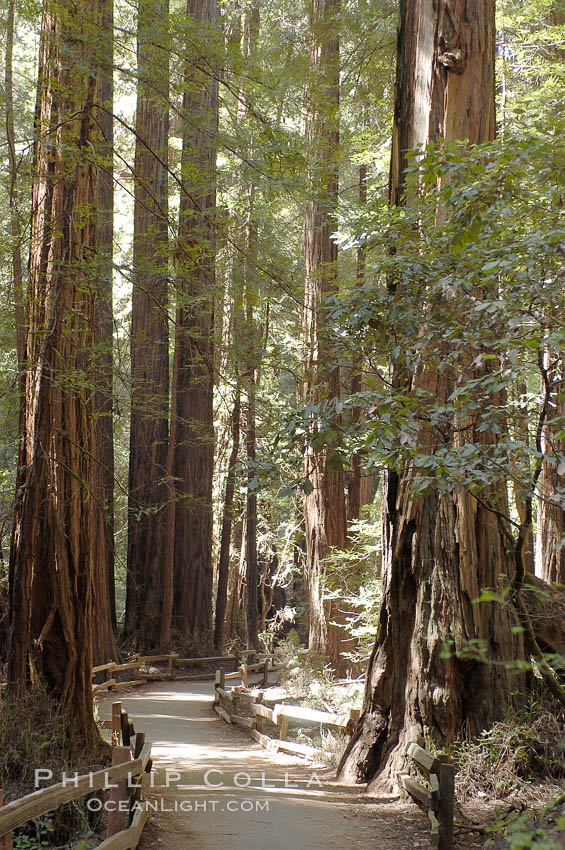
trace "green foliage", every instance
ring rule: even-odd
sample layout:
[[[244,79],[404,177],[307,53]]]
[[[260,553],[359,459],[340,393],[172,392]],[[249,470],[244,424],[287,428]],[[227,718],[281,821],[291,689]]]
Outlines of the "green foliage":
[[[411,485],[415,494],[463,487],[488,500],[493,511],[506,511],[496,495],[498,481],[517,479],[522,490],[533,496],[532,468],[542,459],[534,438],[543,406],[539,392],[514,393],[518,379],[538,376],[543,351],[556,369],[565,347],[565,335],[560,318],[564,310],[563,261],[565,225],[562,209],[564,147],[562,125],[558,122],[544,134],[469,148],[462,144],[434,146],[411,161],[408,192],[420,194],[422,182],[429,186],[416,205],[391,210],[384,204],[365,216],[355,233],[341,233],[339,242],[346,251],[367,246],[371,272],[368,283],[346,296],[329,301],[326,308],[334,325],[335,343],[347,356],[354,347],[372,352],[373,362],[382,364],[370,389],[336,402],[321,402],[316,409],[317,432],[308,433],[311,405],[292,413],[285,437],[299,445],[334,446],[338,427],[340,444],[360,450],[369,466],[412,467]],[[358,405],[369,412],[363,434],[347,428],[348,413]],[[401,386],[393,386],[386,380],[386,361],[407,376]],[[557,464],[565,461],[556,448],[545,456]],[[521,415],[530,422],[527,434],[520,433]],[[449,387],[445,397],[436,388]],[[556,430],[565,424],[553,419]]]
[[[49,816],[43,818],[39,818],[33,823],[34,834],[17,830],[13,841],[14,850],[41,850],[41,848],[52,846],[51,841],[54,831],[54,827]]]
[[[348,547],[344,550],[334,549],[325,560],[322,580],[325,598],[338,598],[340,609],[345,612],[345,627],[350,639],[350,650],[345,645],[342,655],[356,664],[366,666],[375,637],[380,603],[382,548],[380,491],[375,504],[364,506],[361,518],[351,522],[348,528]]]

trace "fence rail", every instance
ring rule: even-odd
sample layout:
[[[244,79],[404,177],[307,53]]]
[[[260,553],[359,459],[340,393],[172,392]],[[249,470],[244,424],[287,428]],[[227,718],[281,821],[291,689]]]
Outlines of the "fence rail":
[[[117,690],[146,684],[151,681],[168,680],[188,681],[214,678],[214,673],[180,674],[174,670],[180,666],[188,666],[195,667],[202,664],[239,662],[238,656],[216,656],[193,658],[180,658],[177,652],[152,655],[137,655],[124,663],[109,662],[92,668],[93,677],[105,672],[107,676],[105,680],[92,685],[93,693],[105,690]],[[167,671],[154,673],[142,671],[145,666],[167,662]],[[134,679],[125,681],[119,681],[115,678],[117,673],[133,670]]]
[[[228,723],[238,725],[248,729],[252,738],[267,749],[284,751],[296,755],[312,758],[322,752],[319,748],[288,740],[288,725],[289,719],[303,720],[344,730],[347,734],[352,734],[359,719],[360,711],[352,709],[347,715],[339,715],[302,706],[278,703],[271,708],[263,704],[264,692],[258,689],[246,691],[237,686],[226,690],[226,680],[241,679],[243,688],[248,688],[248,673],[252,670],[263,671],[262,686],[268,683],[268,675],[272,670],[280,669],[282,665],[272,665],[272,658],[267,658],[260,663],[252,665],[241,665],[238,671],[227,673],[223,667],[216,671],[214,709],[219,716]],[[266,719],[279,728],[279,738],[273,738],[265,733],[263,722]],[[248,718],[240,713],[240,703],[247,703],[253,716]]]
[[[402,773],[398,774],[399,781],[409,795],[427,810],[430,822],[432,842],[441,850],[453,850],[453,822],[455,799],[455,779],[456,769],[447,754],[432,755],[417,741],[407,744],[406,754],[428,781],[429,788],[425,787],[410,775]]]
[[[125,813],[118,805],[117,820],[110,815],[108,821],[108,837],[96,849],[111,848],[115,850],[130,850],[137,847],[147,816],[147,810],[141,799],[141,778],[145,772],[150,773],[152,768],[150,743],[146,743],[144,733],[137,733],[121,703],[114,703],[112,707],[112,720],[104,723],[104,728],[111,728],[112,754],[112,766],[81,775],[77,775],[17,799],[0,808],[0,849],[12,850],[12,831],[28,822],[57,809],[62,805],[78,800],[89,794],[106,789],[111,789],[110,799],[118,801],[129,800]],[[134,793],[130,795],[128,787],[133,782]],[[127,825],[121,821],[127,819]]]

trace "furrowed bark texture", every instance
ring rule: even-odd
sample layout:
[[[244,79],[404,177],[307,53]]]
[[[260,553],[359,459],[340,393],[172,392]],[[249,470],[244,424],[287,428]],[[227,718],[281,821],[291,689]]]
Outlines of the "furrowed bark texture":
[[[305,223],[305,292],[304,315],[305,371],[304,400],[314,404],[325,399],[338,399],[340,395],[340,371],[338,365],[334,363],[324,315],[323,299],[337,290],[337,247],[330,237],[336,227],[339,175],[338,155],[339,145],[339,42],[337,14],[339,10],[339,0],[312,0],[310,7],[310,27],[311,35],[310,68],[312,76],[307,95],[307,111],[308,175],[311,196],[306,206]],[[329,655],[336,672],[343,673],[345,665],[340,653],[343,630],[330,622],[339,620],[340,614],[337,603],[324,602],[321,581],[324,568],[323,562],[333,547],[344,548],[346,523],[343,471],[332,466],[332,448],[317,450],[310,446],[305,455],[305,476],[313,488],[305,498],[306,574],[309,600],[310,648]],[[316,422],[312,422],[312,430],[316,430]]]
[[[140,648],[152,649],[159,644],[163,604],[163,555],[165,535],[174,533],[168,526],[165,507],[170,494],[166,482],[169,390],[168,311],[168,84],[168,0],[142,0],[139,9],[137,41],[138,66],[139,70],[136,115],[135,183],[131,347],[132,391],[130,437],[126,619],[125,623],[127,636]]]
[[[95,0],[77,10],[72,3],[45,3],[43,10],[37,107],[29,281],[25,421],[21,441],[18,487],[10,565],[10,602],[11,618],[9,694],[19,697],[30,683],[39,681],[61,706],[72,743],[90,752],[103,747],[93,718],[91,679],[95,533],[93,498],[96,467],[93,388],[96,384],[93,351],[98,287],[96,194],[98,129],[97,118],[97,76],[101,7]]]
[[[473,603],[484,587],[501,589],[501,574],[512,572],[497,517],[462,489],[451,494],[434,492],[415,499],[411,494],[411,480],[417,471],[409,467],[400,473],[390,470],[384,486],[384,567],[380,622],[370,663],[362,719],[340,765],[340,778],[352,781],[374,781],[374,785],[394,786],[397,771],[404,766],[404,746],[415,730],[438,744],[454,740],[460,733],[476,734],[503,714],[521,680],[512,676],[504,664],[522,656],[519,641],[511,635],[514,619],[509,607],[493,603]],[[467,139],[474,144],[494,138],[494,1],[482,0],[472,5],[460,0],[402,0],[398,46],[397,84],[390,189],[391,204],[411,202],[403,197],[407,151],[433,140]],[[450,379],[429,370],[418,378],[392,374],[397,387],[424,388],[436,397],[446,399],[451,390]],[[505,481],[496,492],[504,511]],[[497,438],[488,432],[481,439],[488,444]],[[472,422],[465,423],[476,441]],[[392,297],[403,298],[400,287]]]
[[[218,113],[218,78],[211,70],[214,66],[214,57],[189,53],[186,61],[183,115],[182,185],[180,207],[177,279],[178,283],[173,381],[175,444],[173,474],[176,480],[176,498],[174,544],[174,623],[180,635],[203,647],[212,643],[212,485],[214,449],[213,401],[215,250],[215,215],[216,203],[215,168]],[[209,31],[208,43],[212,54],[215,49],[214,38],[218,22],[217,0],[188,0],[187,13]]]
[[[93,621],[93,664],[101,664],[115,658],[117,654],[114,632],[117,626],[115,599],[114,564],[114,456],[113,433],[113,302],[112,297],[113,265],[113,123],[113,0],[100,0],[103,35],[100,46],[98,100],[98,121],[100,132],[97,181],[98,228],[97,241],[99,274],[96,307],[96,357],[95,361],[97,390],[94,398],[97,471],[94,506],[95,518],[98,528],[96,535],[94,616]]]

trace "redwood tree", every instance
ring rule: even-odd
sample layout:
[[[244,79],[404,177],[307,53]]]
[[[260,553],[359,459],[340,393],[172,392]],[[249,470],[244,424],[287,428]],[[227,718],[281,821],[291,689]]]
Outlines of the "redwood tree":
[[[337,290],[337,247],[331,236],[336,227],[339,172],[338,158],[339,140],[339,31],[338,24],[339,0],[312,0],[310,7],[310,81],[307,94],[307,134],[310,197],[306,206],[305,229],[305,293],[304,316],[305,368],[304,400],[312,403],[338,399],[340,394],[340,371],[329,343],[323,304],[324,298]],[[311,488],[305,499],[306,574],[309,600],[310,648],[322,653],[328,653],[336,670],[342,672],[345,665],[340,653],[342,629],[329,623],[339,617],[338,605],[324,602],[321,581],[324,568],[323,562],[332,547],[344,548],[346,523],[343,470],[334,464],[336,457],[333,446],[320,447],[310,444],[305,457],[305,476]],[[312,421],[312,429],[316,431],[317,423]]]
[[[30,683],[39,683],[60,703],[72,743],[91,752],[103,746],[93,716],[91,677],[95,535],[93,500],[97,472],[94,415],[96,301],[98,297],[97,214],[98,81],[97,76],[101,7],[99,0],[80,5],[45,0],[42,19],[34,165],[26,349],[27,365],[24,425],[21,437],[18,485],[10,563],[10,608],[11,628],[8,677],[9,693],[17,698]]]
[[[138,77],[134,174],[135,180],[131,346],[132,395],[131,404],[128,522],[127,596],[125,625],[127,635],[136,643],[150,649],[159,643],[162,611],[162,594],[163,536],[172,532],[165,519],[165,506],[169,495],[166,483],[169,391],[168,310],[168,76],[169,56],[167,48],[168,0],[143,0],[139,3],[137,41]]]
[[[173,623],[181,637],[203,646],[212,642],[212,484],[214,452],[213,401],[215,250],[216,173],[216,155],[218,112],[218,82],[214,59],[218,14],[217,0],[188,0],[187,12],[210,38],[201,41],[211,53],[205,56],[193,43],[187,50],[183,102],[180,211],[176,274],[177,288],[171,443],[174,447],[171,471],[175,481],[174,574]]]
[[[416,732],[437,743],[450,742],[463,730],[474,735],[503,714],[518,683],[505,665],[521,655],[518,642],[512,633],[513,618],[509,607],[491,603],[474,603],[483,588],[501,588],[501,574],[512,575],[512,567],[497,517],[487,506],[487,497],[476,499],[462,487],[450,493],[434,488],[426,496],[414,497],[412,485],[417,472],[411,464],[400,471],[389,469],[384,494],[384,562],[382,600],[378,630],[368,672],[363,716],[339,768],[342,779],[393,783],[404,760],[404,744]],[[468,139],[471,144],[494,138],[494,0],[483,0],[471,5],[459,0],[423,5],[415,0],[402,0],[398,42],[397,81],[390,188],[391,204],[405,203],[406,152],[436,140]],[[401,369],[393,370],[392,383],[405,392],[426,391],[445,401],[451,390],[451,379],[427,366],[423,373],[410,377]],[[477,434],[472,419],[463,430],[455,427],[445,439],[456,441],[465,432],[470,440],[483,443],[496,440],[495,434]],[[486,659],[464,656],[468,640],[478,643],[486,650]],[[497,495],[499,509],[504,509],[507,484],[502,480]],[[402,299],[401,285],[391,289],[391,297]],[[423,431],[418,441],[426,446],[426,435]],[[446,645],[452,645],[451,653],[443,652]]]
[[[98,180],[97,189],[98,225],[97,242],[99,274],[96,307],[96,362],[95,427],[97,470],[97,483],[93,508],[95,512],[94,521],[97,525],[95,563],[95,606],[93,648],[93,660],[95,664],[102,664],[116,657],[114,630],[117,624],[116,616],[114,570],[114,454],[113,431],[113,238],[114,175],[113,164],[113,0],[101,0],[102,31],[99,54],[98,119],[100,134],[98,150]]]

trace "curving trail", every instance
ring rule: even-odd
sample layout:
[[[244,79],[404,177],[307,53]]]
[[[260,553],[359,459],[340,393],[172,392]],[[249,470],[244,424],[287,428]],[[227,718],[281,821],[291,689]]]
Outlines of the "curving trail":
[[[156,809],[144,831],[139,850],[219,850],[333,850],[340,847],[349,850],[428,850],[431,846],[427,834],[427,818],[413,805],[401,803],[394,797],[370,798],[361,789],[339,786],[327,769],[311,766],[296,758],[266,751],[239,728],[225,724],[213,711],[213,682],[171,682],[153,684],[120,696],[124,708],[153,745],[154,787],[147,787],[145,795]],[[101,717],[110,718],[112,698],[105,697],[98,702]]]

